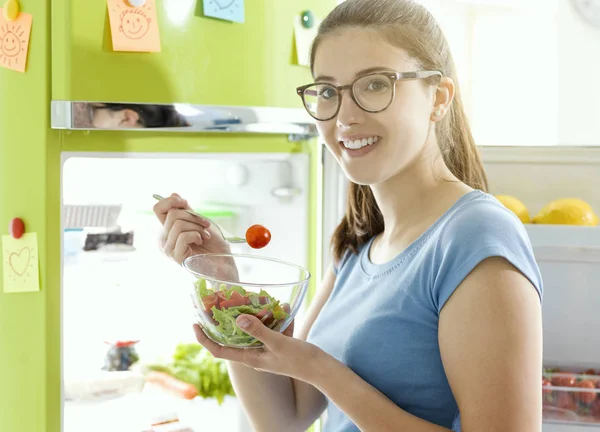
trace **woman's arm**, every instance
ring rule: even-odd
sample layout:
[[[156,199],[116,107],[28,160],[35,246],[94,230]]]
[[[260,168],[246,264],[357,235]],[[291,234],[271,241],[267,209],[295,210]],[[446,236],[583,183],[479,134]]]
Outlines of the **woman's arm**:
[[[492,257],[479,264],[450,298],[441,312],[439,327],[439,342],[445,371],[461,412],[461,425],[464,432],[484,430],[488,432],[513,431],[533,432],[541,431],[542,418],[542,396],[541,385],[542,361],[542,330],[541,307],[539,295],[528,279],[503,258]]]
[[[456,290],[442,310],[439,325],[439,341],[444,367],[461,413],[461,427],[463,432],[535,432],[541,430],[541,390],[542,346],[541,309],[538,294],[527,279],[503,258],[489,258],[478,265]],[[414,432],[440,432],[450,430],[425,421],[404,411],[341,363],[322,353],[322,366],[308,380],[329,398],[364,432],[383,432],[404,430]]]
[[[271,373],[254,370],[241,362],[228,362],[228,368],[235,393],[240,400],[256,432],[270,431],[275,429],[290,432],[301,432],[306,430],[320,415],[326,407],[326,401],[322,393],[311,385],[296,379]],[[335,274],[330,266],[326,272],[302,324],[294,333],[295,339],[306,340],[311,327],[331,293],[335,280]],[[205,335],[198,333],[200,343],[205,340]]]

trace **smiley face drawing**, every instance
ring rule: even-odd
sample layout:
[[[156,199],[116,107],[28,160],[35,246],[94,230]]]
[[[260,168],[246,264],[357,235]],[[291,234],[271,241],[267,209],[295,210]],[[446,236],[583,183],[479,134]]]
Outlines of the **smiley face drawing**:
[[[21,44],[19,38],[15,33],[9,31],[4,34],[0,43],[1,45],[1,49],[3,54],[9,57],[15,57],[19,52],[21,48]]]
[[[151,19],[147,17],[142,8],[131,8],[122,12],[120,16],[121,21],[119,30],[129,39],[141,39],[148,33],[150,26]]]
[[[24,35],[25,32],[23,27],[19,25],[3,24],[0,28],[0,62],[4,65],[12,67],[13,65],[21,63],[19,60],[22,55],[25,51],[27,46],[27,41]]]

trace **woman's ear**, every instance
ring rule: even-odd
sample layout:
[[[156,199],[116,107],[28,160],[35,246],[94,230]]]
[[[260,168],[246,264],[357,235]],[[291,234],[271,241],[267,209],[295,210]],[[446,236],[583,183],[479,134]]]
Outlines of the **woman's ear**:
[[[455,93],[455,85],[452,79],[448,77],[442,77],[436,89],[435,94],[433,109],[431,120],[436,122],[441,120],[449,109],[453,100]]]
[[[125,109],[120,112],[120,127],[126,127],[130,128],[137,127],[141,127],[139,120],[139,115],[136,111],[129,109]]]

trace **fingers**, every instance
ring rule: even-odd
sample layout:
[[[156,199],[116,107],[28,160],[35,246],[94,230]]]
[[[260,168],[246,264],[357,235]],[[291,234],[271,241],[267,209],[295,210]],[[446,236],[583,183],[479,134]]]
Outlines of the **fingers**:
[[[293,337],[294,331],[294,321],[292,321],[288,326],[282,333],[283,334],[286,336]]]
[[[163,228],[161,240],[164,248],[166,248],[166,244],[171,236],[173,235],[171,247],[173,246],[178,235],[183,232],[190,231],[195,231],[200,233],[206,240],[210,239],[210,234],[207,228],[207,226],[200,223],[201,218],[191,215],[183,210],[177,209],[171,209],[167,214],[166,218],[163,224]]]
[[[177,242],[186,241],[188,245],[194,243],[200,246],[204,243],[204,241],[210,240],[211,236],[210,232],[201,226],[185,220],[178,219],[174,221],[171,227],[167,231],[167,228],[163,229],[163,232],[161,241],[163,249],[167,255],[171,256]],[[185,238],[179,239],[183,234],[186,234]],[[193,236],[187,233],[195,233]]]
[[[186,200],[185,200],[175,193],[168,198],[166,198],[158,202],[153,208],[154,213],[163,225],[167,223],[172,222],[177,219],[184,219],[198,224],[206,228],[210,227],[210,221],[198,215],[191,214],[185,210],[191,210],[191,208]],[[173,210],[177,210],[176,216],[169,216]],[[165,228],[171,228],[169,226]]]
[[[243,314],[236,318],[237,325],[245,332],[264,343],[264,345],[270,348],[275,348],[279,340],[281,334],[272,330],[267,327],[255,316],[247,314]]]
[[[177,263],[182,264],[189,255],[190,257],[190,250],[194,244],[200,246],[203,244],[203,240],[200,234],[196,231],[189,231],[178,234],[174,242],[174,243],[168,240],[163,250],[166,255],[174,259]]]
[[[193,325],[197,341],[213,355],[213,357],[236,362],[244,364],[250,367],[258,367],[260,363],[260,350],[254,349],[251,350],[235,348],[224,347],[214,342],[209,338],[206,335],[198,324]]]
[[[153,210],[155,214],[161,223],[163,225],[167,217],[168,212],[172,209],[184,208],[189,208],[187,201],[182,198],[177,194],[173,193],[171,196],[160,201],[154,205]]]

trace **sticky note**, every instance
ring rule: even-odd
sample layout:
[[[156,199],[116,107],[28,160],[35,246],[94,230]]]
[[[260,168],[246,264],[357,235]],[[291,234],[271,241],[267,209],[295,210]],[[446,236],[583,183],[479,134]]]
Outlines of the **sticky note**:
[[[146,52],[160,52],[161,50],[159,27],[158,26],[155,0],[147,0],[146,3],[139,7],[133,7],[125,0],[107,0],[113,47],[113,51]]]
[[[4,291],[6,293],[31,292],[40,290],[39,279],[38,244],[36,233],[26,233],[21,238],[16,239],[9,235],[2,236],[3,263],[2,262]]]
[[[16,19],[12,21],[5,20],[4,11],[0,7],[0,66],[21,72],[25,72],[32,24],[32,15],[23,12],[19,13]]]
[[[243,23],[245,19],[245,11],[244,0],[203,0],[204,15],[207,16],[235,22]]]
[[[302,20],[301,15],[297,15],[294,20],[294,31],[297,57],[299,65],[308,66],[310,65],[310,47],[317,34],[319,24],[321,23],[321,20],[315,18],[312,27],[307,29],[302,24]]]

